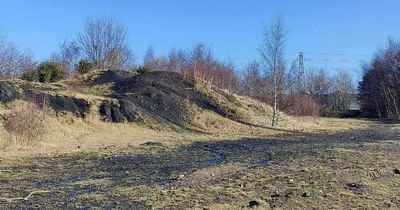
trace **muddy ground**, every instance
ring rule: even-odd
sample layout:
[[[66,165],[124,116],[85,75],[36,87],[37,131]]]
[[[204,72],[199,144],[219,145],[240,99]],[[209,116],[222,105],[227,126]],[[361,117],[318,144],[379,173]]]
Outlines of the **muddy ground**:
[[[361,130],[352,130],[331,134],[312,134],[284,133],[277,137],[265,139],[247,139],[197,142],[175,148],[167,147],[159,143],[148,142],[137,148],[127,148],[122,152],[111,152],[107,155],[94,153],[80,153],[66,156],[34,158],[15,161],[4,159],[0,160],[0,209],[98,209],[236,209],[252,207],[262,209],[278,208],[321,209],[355,208],[368,209],[400,209],[400,124],[396,121],[377,121],[368,128]]]

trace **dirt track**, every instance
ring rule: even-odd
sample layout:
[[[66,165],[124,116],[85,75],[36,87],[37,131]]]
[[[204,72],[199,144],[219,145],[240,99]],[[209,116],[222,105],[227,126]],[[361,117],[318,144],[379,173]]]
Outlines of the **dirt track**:
[[[82,153],[63,157],[27,159],[23,163],[13,166],[4,161],[0,162],[0,209],[21,208],[101,208],[110,209],[114,208],[131,209],[161,208],[172,209],[199,208],[235,208],[246,207],[251,200],[256,200],[260,208],[272,208],[276,207],[289,208],[297,207],[302,208],[318,207],[323,208],[400,208],[400,167],[400,136],[397,121],[379,121],[369,128],[362,130],[355,130],[333,134],[284,134],[273,139],[247,139],[206,142],[196,142],[190,145],[177,148],[169,148],[157,143],[149,143],[138,148],[127,148],[125,152],[106,156],[102,155]],[[26,199],[9,199],[28,196],[33,191],[38,191]]]

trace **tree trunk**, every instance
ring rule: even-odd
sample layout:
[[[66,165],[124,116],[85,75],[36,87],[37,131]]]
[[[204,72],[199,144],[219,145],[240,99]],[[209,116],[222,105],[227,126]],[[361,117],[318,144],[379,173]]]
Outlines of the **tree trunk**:
[[[274,97],[272,119],[272,127],[274,127],[276,123],[277,115],[277,76],[275,71],[274,74]]]

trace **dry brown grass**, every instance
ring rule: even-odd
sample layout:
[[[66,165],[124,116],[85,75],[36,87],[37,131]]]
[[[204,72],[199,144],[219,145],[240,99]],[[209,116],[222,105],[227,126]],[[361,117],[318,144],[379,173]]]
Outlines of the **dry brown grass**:
[[[121,149],[132,146],[137,146],[147,141],[160,142],[173,147],[185,144],[189,144],[194,141],[212,141],[218,139],[233,140],[245,137],[266,137],[282,133],[269,128],[272,111],[270,107],[256,100],[246,97],[234,95],[218,89],[208,83],[200,83],[196,84],[196,90],[212,98],[222,109],[233,110],[237,119],[258,126],[250,126],[219,115],[209,110],[202,109],[189,101],[181,106],[187,108],[187,120],[194,129],[206,132],[202,134],[192,132],[182,129],[175,129],[159,123],[149,120],[142,125],[134,124],[119,124],[102,122],[99,117],[98,108],[102,101],[115,99],[107,98],[106,94],[110,87],[106,86],[97,87],[84,93],[67,88],[68,80],[57,84],[34,84],[40,91],[44,91],[48,94],[58,94],[87,100],[91,107],[90,112],[85,119],[80,119],[68,114],[57,114],[49,109],[44,110],[47,116],[43,122],[46,126],[46,136],[32,148],[26,148],[22,145],[15,145],[2,150],[0,155],[23,156],[28,156],[36,154],[54,155],[84,151],[106,151],[110,148]],[[326,119],[322,118],[291,117],[279,112],[278,128],[294,131],[315,132],[335,132],[352,128],[366,127],[367,123],[361,120]],[[17,101],[6,105],[0,105],[0,116],[5,116],[22,106],[26,106],[26,102]],[[5,146],[8,134],[2,122],[0,122],[0,146]],[[26,82],[15,80],[16,85]],[[93,94],[98,92],[102,94]]]
[[[272,119],[272,107],[269,106],[257,100],[253,99],[249,97],[232,94],[227,91],[222,90],[206,82],[196,82],[195,90],[210,98],[214,101],[217,106],[224,110],[228,113],[232,112],[232,117],[237,121],[244,122],[259,126],[268,127],[271,125]],[[278,118],[277,127],[286,129],[298,124],[295,119],[287,115],[282,112],[278,112]]]
[[[40,142],[36,142],[34,147],[23,144],[16,144],[8,145],[9,134],[5,128],[4,123],[0,121],[0,150],[0,157],[17,157],[40,156],[53,156],[78,152],[94,152],[107,153],[111,150],[116,151],[129,147],[136,147],[148,141],[160,142],[168,146],[175,146],[185,141],[192,142],[196,139],[199,139],[201,135],[197,135],[189,133],[177,133],[170,130],[158,130],[135,124],[109,123],[101,121],[95,109],[92,110],[85,119],[78,118],[70,114],[55,114],[54,110],[46,109],[44,110],[46,117],[42,122],[46,126],[45,130],[46,134]],[[0,105],[0,116],[6,116],[23,107],[32,106],[28,102],[22,101],[16,101],[6,105]]]
[[[142,125],[132,124],[126,124],[108,123],[101,121],[96,109],[91,109],[91,111],[85,119],[76,118],[72,114],[56,115],[53,110],[45,109],[46,117],[43,122],[46,126],[46,136],[33,147],[27,147],[24,145],[14,145],[1,149],[0,156],[5,157],[16,156],[14,157],[42,155],[49,156],[80,152],[96,152],[105,153],[118,151],[122,151],[128,147],[138,147],[139,145],[149,141],[161,143],[169,147],[176,147],[196,141],[234,140],[246,137],[271,137],[282,133],[282,131],[276,131],[266,128],[262,128],[241,124],[195,106],[191,108],[190,119],[193,124],[207,133],[195,133],[187,131],[179,131],[168,129],[159,129],[162,125],[147,127]],[[294,124],[287,129],[300,128],[304,128],[304,132],[335,132],[366,127],[369,122],[361,120],[349,119],[305,118],[293,118],[293,121],[302,123]],[[27,105],[27,102],[17,101],[5,106],[0,106],[0,115],[4,116],[15,110]],[[5,146],[9,134],[0,122],[0,146]],[[92,106],[96,106],[94,99]]]
[[[27,146],[31,146],[37,143],[42,140],[45,134],[45,126],[44,122],[45,116],[43,112],[35,104],[29,103],[24,106],[20,107],[16,109],[4,116],[4,127],[6,131],[10,134],[10,138],[8,143],[14,143],[23,145]]]

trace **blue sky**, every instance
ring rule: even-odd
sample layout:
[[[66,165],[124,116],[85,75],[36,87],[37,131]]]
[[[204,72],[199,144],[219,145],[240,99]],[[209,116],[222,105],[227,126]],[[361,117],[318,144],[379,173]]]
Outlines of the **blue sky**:
[[[243,66],[247,61],[258,58],[258,48],[262,40],[263,25],[269,23],[272,17],[279,13],[283,17],[288,34],[287,56],[289,60],[295,58],[300,51],[304,51],[306,59],[305,66],[311,67],[326,68],[331,71],[346,69],[353,72],[360,72],[360,60],[368,60],[378,48],[384,45],[388,37],[400,39],[400,17],[399,13],[400,1],[396,0],[290,0],[228,0],[192,0],[151,0],[141,1],[115,0],[111,1],[91,0],[2,0],[0,4],[0,27],[1,33],[24,50],[30,50],[38,60],[46,59],[66,39],[72,39],[78,32],[82,30],[84,21],[91,16],[113,16],[126,25],[128,29],[130,43],[139,61],[142,59],[144,52],[149,45],[153,46],[157,54],[165,54],[172,48],[188,48],[199,42],[203,42],[212,48],[217,57],[221,59],[230,59],[239,67]]]

